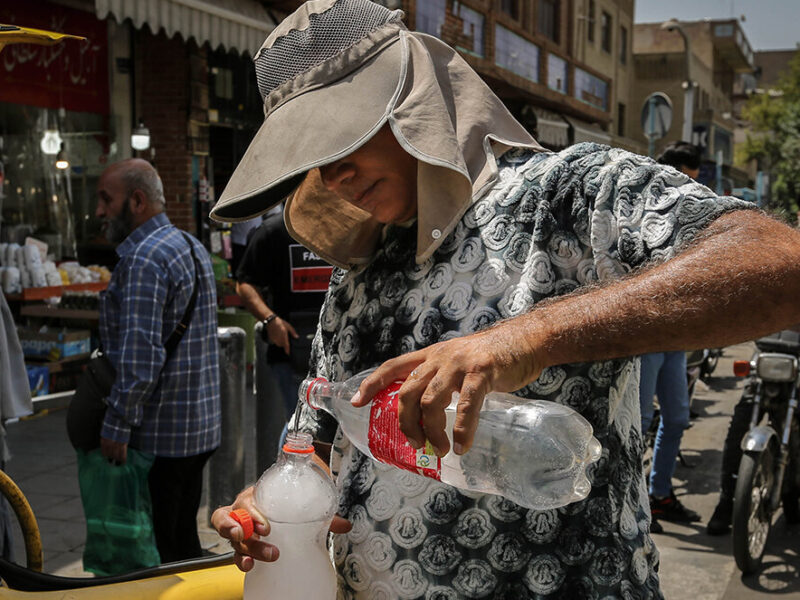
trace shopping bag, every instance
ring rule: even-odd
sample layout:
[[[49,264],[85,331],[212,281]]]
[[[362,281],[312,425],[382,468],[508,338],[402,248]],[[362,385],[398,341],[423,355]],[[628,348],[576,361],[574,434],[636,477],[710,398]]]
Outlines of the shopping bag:
[[[128,447],[127,460],[124,465],[112,465],[97,449],[87,453],[78,449],[78,470],[80,490],[86,521],[87,534],[83,557],[84,570],[103,576],[119,574],[160,564],[160,559],[156,544],[152,520],[152,509],[148,485],[148,475],[155,457]]]

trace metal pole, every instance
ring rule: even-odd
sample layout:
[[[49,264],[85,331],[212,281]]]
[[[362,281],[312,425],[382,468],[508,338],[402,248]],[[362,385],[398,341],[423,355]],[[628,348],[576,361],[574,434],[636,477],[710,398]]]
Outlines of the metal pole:
[[[655,124],[655,118],[656,100],[654,96],[651,96],[649,101],[650,107],[648,128],[649,130],[647,134],[648,140],[648,156],[652,158],[655,153],[655,141],[656,137]]]
[[[278,445],[284,425],[290,415],[286,415],[281,393],[277,380],[268,363],[267,359],[268,343],[262,339],[261,331],[263,324],[259,322],[255,326],[255,371],[256,393],[255,419],[256,435],[256,472],[260,474],[276,461],[278,453]]]
[[[222,415],[222,443],[209,460],[209,506],[212,510],[216,507],[230,503],[245,486],[244,455],[244,403],[246,391],[245,331],[237,327],[219,327],[218,331],[220,366],[220,384]]]

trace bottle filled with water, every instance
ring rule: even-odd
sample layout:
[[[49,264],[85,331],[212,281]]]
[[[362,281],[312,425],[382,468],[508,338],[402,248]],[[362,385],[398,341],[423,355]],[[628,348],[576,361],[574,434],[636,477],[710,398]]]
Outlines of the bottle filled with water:
[[[528,400],[506,393],[492,392],[485,397],[473,443],[469,450],[461,456],[451,452],[439,458],[428,441],[421,449],[414,449],[400,430],[398,418],[398,391],[403,382],[398,380],[374,396],[370,404],[363,407],[354,407],[350,401],[361,383],[373,371],[368,370],[338,384],[319,378],[305,380],[300,389],[301,398],[312,408],[325,410],[336,418],[346,436],[360,451],[376,460],[433,478],[461,489],[500,495],[524,507],[541,510],[556,508],[586,498],[591,487],[586,474],[586,467],[599,459],[602,449],[586,419],[567,406],[544,400]],[[455,420],[458,394],[454,393],[452,402],[446,410],[447,424],[446,430],[452,446],[452,429]]]
[[[306,433],[289,433],[277,462],[261,475],[255,487],[254,500],[257,509],[269,522],[270,532],[264,540],[279,547],[279,558],[271,563],[256,561],[254,568],[245,575],[243,600],[270,600],[278,598],[285,600],[335,600],[337,592],[336,574],[326,547],[327,533],[336,509],[337,493],[331,477],[312,459],[313,451],[311,435]],[[252,533],[252,522],[248,513],[240,509],[230,514],[242,525],[246,540]]]

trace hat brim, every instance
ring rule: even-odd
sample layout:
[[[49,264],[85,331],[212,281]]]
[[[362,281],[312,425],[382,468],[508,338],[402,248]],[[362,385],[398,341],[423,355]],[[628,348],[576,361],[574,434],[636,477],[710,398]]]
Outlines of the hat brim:
[[[263,213],[290,195],[300,184],[309,170],[328,164],[351,153],[371,138],[388,117],[401,84],[403,44],[394,42],[365,62],[360,68],[333,82],[310,90],[288,100],[270,112],[256,134],[211,213],[211,217],[220,221],[241,221]]]

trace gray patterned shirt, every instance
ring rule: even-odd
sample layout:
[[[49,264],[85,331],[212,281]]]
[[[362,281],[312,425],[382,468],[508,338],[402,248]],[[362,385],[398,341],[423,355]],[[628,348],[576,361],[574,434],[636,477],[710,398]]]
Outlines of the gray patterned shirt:
[[[723,212],[750,206],[731,198],[720,198],[684,175],[637,155],[595,144],[579,144],[557,154],[513,151],[499,159],[499,180],[487,194],[476,200],[435,254],[423,264],[415,264],[416,228],[389,227],[380,249],[368,265],[334,273],[315,342],[316,374],[338,382],[392,357],[484,328],[497,321],[525,313],[542,299],[565,294],[585,284],[617,278],[651,260],[669,259],[677,248]],[[567,404],[588,419],[603,447],[602,459],[589,471],[593,488],[586,499],[554,511],[526,510],[499,496],[468,493],[427,478],[373,461],[336,433],[332,465],[340,492],[339,513],[353,522],[352,532],[335,536],[332,549],[339,576],[339,597],[369,600],[485,598],[504,599],[661,598],[657,574],[658,554],[648,534],[650,515],[642,471],[637,359],[554,366],[517,394]],[[336,423],[305,412],[301,421],[319,440],[333,441]]]

